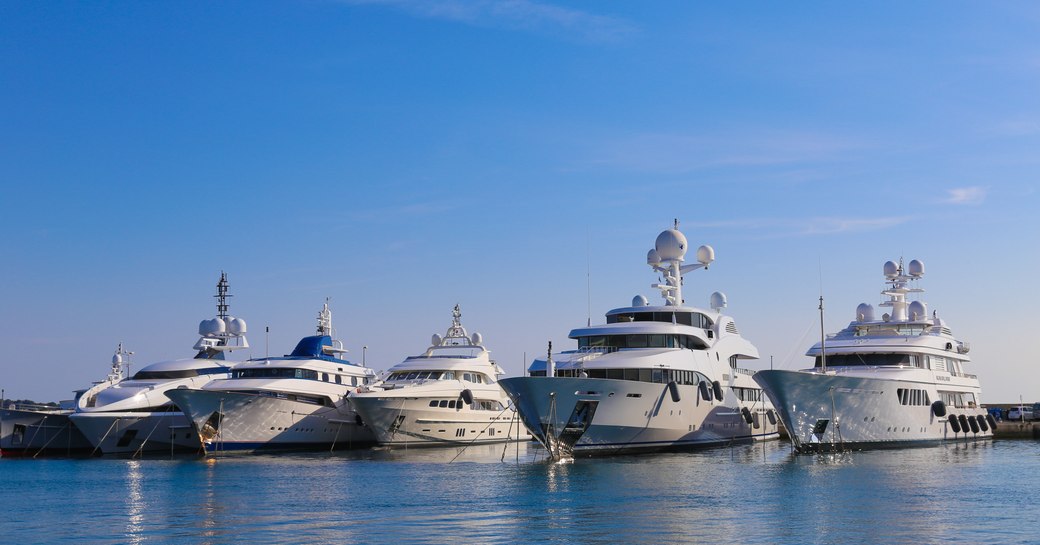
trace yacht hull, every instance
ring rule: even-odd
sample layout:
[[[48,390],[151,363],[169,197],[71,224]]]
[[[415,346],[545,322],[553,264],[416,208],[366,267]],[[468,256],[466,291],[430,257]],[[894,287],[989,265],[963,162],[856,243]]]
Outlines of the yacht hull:
[[[0,455],[7,457],[22,456],[68,456],[89,454],[93,448],[89,441],[83,435],[70,421],[68,412],[38,411],[14,409],[2,409],[0,413]]]
[[[77,412],[69,417],[88,440],[96,453],[107,455],[165,454],[172,451],[189,452],[199,452],[201,447],[197,434],[193,433],[188,420],[184,413],[178,411],[162,412],[138,412],[134,411],[118,412],[105,411],[96,413],[86,412]]]
[[[382,446],[439,446],[505,442],[532,439],[519,421],[516,411],[509,409],[502,411],[474,410],[467,406],[461,409],[451,408],[430,407],[431,397],[380,396],[378,392],[373,394],[352,395],[349,400],[366,425],[374,432],[376,440]]]
[[[757,372],[754,377],[772,401],[797,451],[802,453],[933,445],[947,441],[992,439],[993,429],[987,422],[985,431],[981,425],[958,425],[958,432],[949,421],[951,417],[964,415],[968,419],[986,419],[986,412],[980,408],[948,408],[945,416],[937,416],[929,404],[905,405],[900,403],[898,389],[927,390],[929,400],[941,399],[935,384],[886,378],[877,378],[799,371],[769,370]]]
[[[748,407],[749,423],[737,404],[704,399],[694,385],[674,385],[666,384],[610,379],[547,377],[520,377],[504,379],[498,382],[511,398],[528,430],[557,457],[572,455],[600,455],[620,453],[703,448],[779,438],[775,418],[769,419],[761,403]]]
[[[168,396],[188,414],[197,439],[201,442],[207,453],[227,451],[344,449],[370,445],[376,440],[372,431],[358,421],[357,414],[345,401],[330,407],[259,394],[210,390],[179,389],[167,392]]]

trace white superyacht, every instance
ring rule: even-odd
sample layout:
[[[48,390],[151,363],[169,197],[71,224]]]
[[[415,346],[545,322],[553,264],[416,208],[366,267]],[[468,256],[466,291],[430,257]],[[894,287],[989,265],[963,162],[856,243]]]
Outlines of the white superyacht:
[[[157,362],[144,367],[128,378],[117,380],[107,380],[94,386],[79,396],[75,412],[69,418],[100,454],[132,454],[168,452],[175,449],[197,451],[201,447],[197,435],[193,433],[184,414],[167,395],[170,390],[183,387],[201,387],[216,378],[228,377],[233,362],[226,361],[225,354],[234,350],[248,348],[246,321],[228,315],[227,295],[228,285],[226,273],[222,273],[217,286],[217,317],[200,322],[199,330],[200,338],[193,348],[198,351],[194,358]],[[127,353],[120,350],[112,362],[115,368]]]
[[[815,367],[798,371],[784,370],[759,371],[754,377],[771,399],[798,452],[812,452],[926,445],[954,439],[990,439],[997,424],[981,406],[981,388],[977,376],[965,372],[970,346],[954,337],[946,323],[935,313],[929,314],[924,302],[907,300],[908,294],[923,292],[915,284],[924,274],[924,263],[913,259],[905,269],[901,260],[885,262],[883,270],[887,288],[880,293],[889,298],[880,304],[892,309],[876,320],[872,305],[864,303],[857,307],[855,320],[838,333],[826,336],[806,353],[815,359]]]
[[[327,302],[318,317],[317,335],[302,338],[291,354],[283,357],[269,357],[250,360],[235,367],[230,378],[213,381],[200,388],[185,388],[170,392],[170,396],[189,417],[196,436],[208,453],[227,451],[322,449],[348,448],[374,443],[374,435],[362,422],[346,398],[349,392],[369,383],[375,378],[375,372],[339,357],[346,352],[341,342],[332,338],[332,316]]]
[[[360,388],[359,392],[351,394],[350,400],[365,423],[374,431],[378,444],[392,446],[427,446],[501,442],[530,439],[497,381],[505,372],[492,360],[480,334],[474,332],[471,337],[462,325],[460,307],[455,305],[452,315],[452,323],[444,336],[433,335],[431,346],[421,355],[409,357],[389,370],[373,385]]]
[[[605,324],[574,329],[568,336],[578,341],[578,349],[552,355],[531,365],[529,377],[507,378],[500,382],[518,409],[524,424],[555,459],[584,455],[706,447],[777,438],[777,419],[759,387],[751,378],[752,372],[740,367],[740,360],[758,359],[758,349],[739,334],[733,319],[719,311],[726,306],[724,294],[712,293],[710,310],[687,306],[683,298],[683,274],[712,264],[715,251],[708,245],[697,250],[697,264],[683,265],[688,240],[676,227],[658,235],[654,249],[648,253],[647,264],[664,278],[650,287],[659,289],[665,304],[651,307],[644,296],[635,296],[632,306],[608,311]]]

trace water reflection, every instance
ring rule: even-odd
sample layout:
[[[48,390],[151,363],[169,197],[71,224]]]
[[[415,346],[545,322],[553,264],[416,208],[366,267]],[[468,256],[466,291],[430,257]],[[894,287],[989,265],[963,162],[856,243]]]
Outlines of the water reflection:
[[[1033,542],[1038,525],[1030,519],[1012,520],[1006,507],[1010,498],[1029,498],[1040,485],[1040,442],[1019,441],[951,445],[919,449],[855,452],[821,456],[796,456],[781,442],[685,453],[579,459],[569,464],[547,463],[543,449],[525,445],[504,455],[501,445],[469,449],[426,449],[222,457],[215,459],[48,461],[44,472],[39,464],[0,463],[0,487],[16,491],[21,501],[7,503],[5,537],[10,542],[36,542],[62,539],[62,529],[76,528],[75,540],[92,543],[262,543],[437,542],[509,543],[518,542],[613,543],[748,543]]]
[[[126,511],[127,515],[125,535],[131,544],[138,544],[143,542],[142,530],[146,508],[142,491],[142,479],[141,462],[137,460],[126,461],[127,474]]]

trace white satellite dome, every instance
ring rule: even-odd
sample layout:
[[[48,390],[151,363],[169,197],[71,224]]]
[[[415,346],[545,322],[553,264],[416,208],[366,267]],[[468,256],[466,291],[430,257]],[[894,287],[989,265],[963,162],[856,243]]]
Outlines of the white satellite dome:
[[[715,260],[715,253],[713,248],[709,245],[703,245],[698,248],[697,253],[697,261],[703,264],[707,265],[711,263]]]
[[[895,278],[898,274],[898,266],[895,262],[891,261],[886,261],[883,267],[884,275],[889,278]]]
[[[721,292],[715,291],[710,297],[710,306],[712,309],[717,311],[727,306],[727,298],[725,294]]]
[[[645,296],[641,295],[637,295],[633,297],[632,304],[633,307],[647,306],[649,304],[648,300]]]
[[[476,345],[481,345],[482,343],[482,335],[478,332],[474,332],[471,336],[471,342]]]
[[[441,345],[442,339],[440,335],[438,334],[433,334],[431,341],[433,346],[437,346]]]
[[[650,249],[647,255],[647,264],[654,267],[658,266],[661,262],[661,258],[656,249]]]
[[[223,319],[219,317],[201,321],[199,327],[199,334],[203,336],[210,336],[225,333],[227,329],[226,324]]]
[[[916,321],[926,320],[928,317],[927,308],[926,304],[920,301],[914,301],[910,303],[908,310],[910,319]]]
[[[669,229],[660,233],[657,238],[655,244],[656,251],[662,260],[672,260],[681,259],[686,253],[688,245],[686,237],[679,231],[675,229]]]
[[[114,364],[122,364],[123,362],[123,358],[121,353],[117,353],[113,355],[112,362]]]
[[[923,276],[925,271],[923,262],[919,260],[915,259],[909,262],[909,274],[916,278]]]
[[[241,335],[247,333],[247,327],[246,323],[243,319],[232,317],[228,317],[226,320],[227,328],[227,332],[233,335]]]
[[[862,303],[857,306],[856,311],[856,320],[862,322],[870,322],[874,321],[874,307],[871,305],[866,303]]]

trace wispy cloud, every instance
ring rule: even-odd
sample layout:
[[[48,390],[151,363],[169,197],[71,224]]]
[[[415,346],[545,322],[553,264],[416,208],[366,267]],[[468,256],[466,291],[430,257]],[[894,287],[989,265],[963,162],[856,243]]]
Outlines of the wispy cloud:
[[[987,193],[986,188],[975,186],[970,187],[956,188],[948,190],[948,196],[943,202],[947,204],[960,205],[976,205],[980,204],[985,200]]]
[[[877,231],[892,228],[907,223],[912,218],[895,216],[895,217],[864,218],[844,217],[813,217],[792,219],[786,218],[751,218],[721,221],[690,222],[685,225],[696,227],[747,232],[749,237],[757,239],[789,238]]]
[[[585,163],[586,167],[606,167],[636,171],[673,174],[690,172],[706,168],[737,166],[765,166],[825,161],[835,159],[868,146],[864,143],[834,135],[791,131],[748,131],[736,133],[718,133],[695,135],[668,133],[647,133],[633,135],[608,141],[590,152],[590,157]]]
[[[623,40],[638,32],[637,27],[629,22],[621,19],[529,0],[341,0],[346,3],[357,5],[379,5],[392,7],[415,17],[438,19],[482,27],[503,28],[514,30],[559,33],[576,39],[594,42],[614,42]]]
[[[891,228],[907,222],[909,218],[903,217],[859,218],[841,218],[829,217],[827,218],[810,218],[802,228],[800,234],[809,235],[831,234],[876,231]]]

